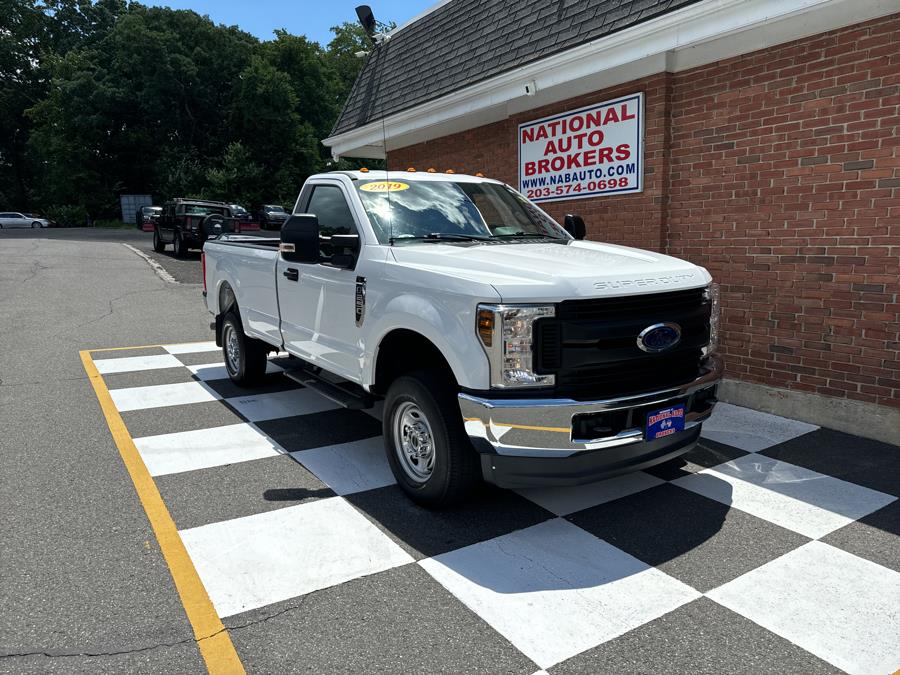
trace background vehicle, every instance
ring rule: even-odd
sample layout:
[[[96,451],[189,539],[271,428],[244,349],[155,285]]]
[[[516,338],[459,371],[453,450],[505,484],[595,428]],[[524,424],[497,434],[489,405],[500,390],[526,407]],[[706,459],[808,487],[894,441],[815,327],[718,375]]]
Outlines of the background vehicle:
[[[233,229],[233,220],[230,206],[222,202],[176,198],[165,203],[162,208],[162,212],[154,229],[153,247],[156,252],[164,252],[166,245],[171,243],[176,257],[184,257],[190,248],[202,248],[204,243],[209,236]]]
[[[579,484],[651,466],[689,451],[698,441],[701,422],[711,414],[724,365],[716,350],[718,295],[705,268],[658,253],[585,241],[583,220],[568,215],[565,229],[521,195],[500,182],[462,175],[339,171],[310,177],[278,238],[217,237],[204,250],[204,291],[231,379],[246,386],[258,382],[265,371],[267,351],[284,350],[297,357],[298,369],[288,375],[346,407],[363,408],[384,397],[383,428],[387,456],[399,484],[415,501],[438,506],[460,499],[482,478],[503,487]]]
[[[142,206],[137,210],[135,220],[137,229],[148,232],[152,232],[157,224],[162,213],[162,207],[156,206]]]
[[[50,226],[50,221],[32,214],[27,214],[20,212],[2,212],[0,215],[0,228],[41,228]]]
[[[235,220],[235,232],[240,232],[251,231],[260,229],[259,223],[255,221],[251,213],[241,205],[237,204],[229,204],[233,216]]]
[[[279,229],[285,223],[289,216],[286,210],[281,205],[262,205],[259,210],[258,217],[261,228],[265,230]]]

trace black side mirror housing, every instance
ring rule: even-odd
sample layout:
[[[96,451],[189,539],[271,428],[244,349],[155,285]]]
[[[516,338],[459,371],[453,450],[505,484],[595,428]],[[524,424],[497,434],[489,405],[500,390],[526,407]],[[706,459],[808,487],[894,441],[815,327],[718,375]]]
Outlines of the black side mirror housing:
[[[345,269],[354,269],[360,247],[359,234],[342,234],[340,235],[334,235],[330,238],[330,242],[333,252],[330,262],[333,266]]]
[[[564,221],[564,229],[577,240],[583,240],[586,235],[586,227],[584,221],[581,216],[574,214],[566,214]]]
[[[280,252],[283,259],[290,262],[315,264],[319,262],[319,225],[317,216],[312,214],[291,215],[280,230]]]

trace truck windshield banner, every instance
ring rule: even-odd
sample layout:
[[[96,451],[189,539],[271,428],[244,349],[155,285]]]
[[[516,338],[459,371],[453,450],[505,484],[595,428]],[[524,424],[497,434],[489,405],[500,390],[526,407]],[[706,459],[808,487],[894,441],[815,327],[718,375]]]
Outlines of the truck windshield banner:
[[[639,192],[643,190],[643,130],[644,100],[643,93],[636,94],[523,124],[518,127],[519,163],[519,191],[534,202],[574,199],[590,196]]]

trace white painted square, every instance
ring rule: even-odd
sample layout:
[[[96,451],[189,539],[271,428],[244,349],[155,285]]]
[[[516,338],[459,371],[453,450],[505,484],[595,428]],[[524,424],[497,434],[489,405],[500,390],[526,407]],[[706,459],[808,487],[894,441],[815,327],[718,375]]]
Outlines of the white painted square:
[[[892,673],[900,663],[900,577],[899,573],[815,540],[707,593],[710,598],[847,672],[855,674]]]
[[[169,354],[182,354],[217,351],[221,350],[221,347],[217,346],[214,341],[205,341],[201,342],[183,343],[162,346]]]
[[[220,396],[197,381],[182,383],[128,388],[109,391],[110,395],[118,410],[122,412],[218,400]]]
[[[756,452],[818,429],[818,426],[726,403],[718,403],[709,419],[703,423],[701,436],[751,452]]]
[[[634,472],[609,479],[588,484],[570,487],[542,487],[519,489],[518,493],[558,516],[563,516],[645,490],[666,482],[645,472]]]
[[[340,406],[307,387],[275,393],[251,395],[226,399],[228,403],[247,419],[253,422],[321,412],[338,408]]]
[[[755,454],[750,454],[729,462],[671,481],[677,485],[721,502],[783,527],[812,538],[819,538],[894,501],[892,496],[791,464]]]
[[[395,480],[385,454],[383,437],[379,436],[362,440],[294,452],[291,455],[335,492],[341,496],[394,484]]]
[[[565,520],[557,518],[525,529],[419,562],[428,573],[539,666],[544,669],[655,619],[700,596],[694,589],[633,557]]]
[[[205,468],[276,456],[285,452],[281,447],[252,425],[243,423],[212,428],[138,438],[133,440],[151,475],[156,476]]]
[[[223,363],[211,363],[209,364],[192,365],[187,367],[199,380],[206,381],[220,380],[229,378],[227,370]],[[267,362],[266,373],[271,374],[283,372],[283,368],[271,362]]]
[[[109,374],[151,370],[179,367],[183,367],[183,364],[170,354],[154,355],[95,360],[94,363],[99,373],[104,375]]]
[[[182,531],[181,537],[218,614],[224,617],[302,595],[412,562],[412,558],[342,498],[333,497],[232,520],[216,523]]]

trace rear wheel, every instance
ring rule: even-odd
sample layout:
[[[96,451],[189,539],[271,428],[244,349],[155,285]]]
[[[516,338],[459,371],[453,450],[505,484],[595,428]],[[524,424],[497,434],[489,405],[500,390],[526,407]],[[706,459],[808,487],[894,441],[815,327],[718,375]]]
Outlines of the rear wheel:
[[[180,232],[176,231],[175,235],[174,244],[174,253],[177,258],[185,258],[188,252],[188,248]]]
[[[153,235],[153,250],[158,253],[162,253],[165,249],[165,244],[161,239],[159,233],[158,228],[154,228]]]
[[[243,330],[241,321],[235,310],[228,313],[223,321],[222,330],[222,346],[226,369],[231,380],[242,386],[252,386],[259,383],[263,378],[266,372],[268,347],[264,342],[246,336]]]
[[[459,502],[471,492],[480,480],[478,457],[465,432],[454,390],[444,373],[425,369],[400,377],[389,388],[385,401],[383,419],[383,430],[388,461],[398,483],[411,499],[427,507],[443,507]]]

